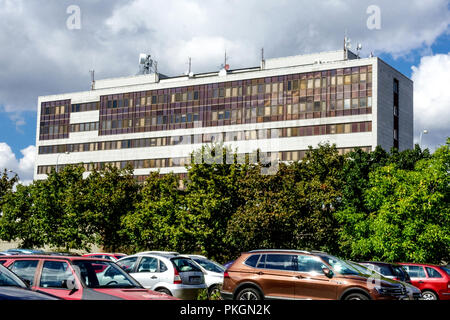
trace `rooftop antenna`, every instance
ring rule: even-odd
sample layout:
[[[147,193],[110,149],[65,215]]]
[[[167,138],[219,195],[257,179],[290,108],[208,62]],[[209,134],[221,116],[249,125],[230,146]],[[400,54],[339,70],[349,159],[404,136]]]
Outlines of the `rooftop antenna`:
[[[265,63],[264,52],[264,48],[261,48],[261,69],[265,69]]]
[[[157,62],[152,59],[151,60],[151,55],[145,54],[146,53],[141,53],[139,56],[139,63],[140,69],[139,74],[149,74],[153,71],[155,73],[157,73]]]
[[[91,90],[94,90],[95,88],[95,70],[91,70],[89,71],[91,75]]]
[[[360,59],[360,53],[362,49],[362,44],[360,43],[358,43],[356,50],[357,48],[357,58]]]
[[[192,67],[191,58],[190,56],[188,59],[188,69],[186,73],[184,73],[190,77],[193,77]]]
[[[345,35],[344,40],[344,55],[345,55],[344,59],[347,60],[348,58],[348,52],[350,48],[351,50],[351,39],[347,37],[347,35]],[[347,34],[347,30],[346,33]]]

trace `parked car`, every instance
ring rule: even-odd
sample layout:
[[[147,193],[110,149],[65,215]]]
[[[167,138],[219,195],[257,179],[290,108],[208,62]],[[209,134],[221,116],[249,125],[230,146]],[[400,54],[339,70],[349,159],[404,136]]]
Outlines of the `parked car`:
[[[204,273],[205,281],[206,285],[208,289],[208,296],[210,296],[220,292],[220,287],[222,286],[224,277],[225,267],[213,261],[209,260],[205,257],[200,255],[182,255],[192,259],[202,271]]]
[[[265,250],[252,251],[244,253],[225,271],[223,287],[221,293],[224,299],[250,300],[273,299],[312,299],[367,300],[371,299],[378,300],[389,300],[406,299],[406,289],[401,283],[388,279],[383,279],[374,284],[368,280],[369,276],[362,273],[345,261],[323,252],[290,250]]]
[[[148,254],[157,254],[168,255],[172,255],[177,256],[175,255],[180,255],[180,253],[173,251],[146,251],[142,252],[136,253],[137,254],[143,255]]]
[[[81,255],[84,257],[88,257],[101,259],[105,259],[110,260],[114,262],[118,261],[119,259],[124,257],[128,255],[121,253],[90,253],[88,254]]]
[[[6,252],[6,253],[11,254],[45,254],[45,252],[41,250],[28,249],[16,248],[14,249],[8,249]]]
[[[409,276],[402,266],[397,264],[393,264],[381,262],[362,262],[358,263],[352,262],[348,262],[353,264],[357,268],[359,268],[361,272],[368,274],[369,276],[375,273],[380,277],[388,278],[400,282],[405,286],[409,300],[421,300],[422,296],[421,291],[416,287],[412,285]]]
[[[450,300],[450,269],[440,266],[428,264],[404,263],[400,263],[408,273],[412,284],[421,290],[422,294],[424,300]]]
[[[160,253],[154,254],[147,254],[139,253],[139,254],[128,256],[118,260],[117,264],[121,267],[146,288],[171,295],[178,298],[191,300],[196,298],[200,290],[207,288],[202,270],[190,258],[167,254]]]
[[[175,298],[170,296],[143,288],[136,280],[131,277],[113,262],[103,259],[97,259],[75,256],[26,255],[5,256],[3,265],[7,267],[27,282],[28,282],[32,290],[51,294],[63,299],[74,300],[170,300]],[[99,268],[103,270],[102,272],[96,272]]]
[[[5,267],[0,264],[0,300],[61,300],[53,295],[33,291],[28,288],[27,284],[16,275]]]

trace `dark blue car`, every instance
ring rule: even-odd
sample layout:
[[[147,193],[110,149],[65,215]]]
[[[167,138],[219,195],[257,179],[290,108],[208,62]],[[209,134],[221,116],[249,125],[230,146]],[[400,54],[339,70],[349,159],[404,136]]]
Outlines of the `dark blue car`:
[[[0,264],[0,300],[60,300],[59,298],[43,293],[33,291],[28,288],[27,284],[16,275],[5,267]]]

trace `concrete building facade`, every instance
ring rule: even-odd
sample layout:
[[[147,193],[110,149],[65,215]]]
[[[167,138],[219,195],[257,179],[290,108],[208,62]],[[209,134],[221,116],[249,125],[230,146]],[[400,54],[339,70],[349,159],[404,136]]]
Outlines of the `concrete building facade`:
[[[135,169],[134,174],[143,180],[152,171],[185,173],[191,153],[205,144],[220,141],[240,154],[249,154],[257,150],[281,161],[300,161],[309,146],[315,147],[321,143],[335,144],[342,153],[359,147],[369,152],[379,145],[388,151],[393,147],[403,150],[413,147],[413,85],[412,81],[377,57],[361,58],[346,50],[313,54],[263,60],[258,67],[170,77],[154,74],[101,80],[97,80],[90,91],[70,93],[39,97],[36,139],[37,150],[35,179],[45,179],[50,171],[71,164],[83,164],[88,171],[110,164],[123,168],[129,162]]]

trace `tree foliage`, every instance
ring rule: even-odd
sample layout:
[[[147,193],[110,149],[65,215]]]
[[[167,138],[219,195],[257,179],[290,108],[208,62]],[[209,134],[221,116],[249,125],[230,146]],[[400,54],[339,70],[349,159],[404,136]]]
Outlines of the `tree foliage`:
[[[87,174],[82,167],[66,167],[58,172],[52,171],[46,180],[34,182],[26,187],[17,182],[17,177],[9,178],[5,169],[0,181],[0,239],[8,241],[19,240],[24,247],[41,247],[45,245],[57,248],[87,250],[94,244],[110,251],[173,250],[185,253],[199,253],[221,262],[235,258],[240,252],[260,248],[283,248],[321,250],[352,259],[372,259],[390,261],[435,262],[450,261],[450,234],[449,177],[450,155],[448,143],[433,153],[418,147],[400,152],[394,149],[388,152],[378,147],[370,154],[359,149],[342,156],[334,145],[325,144],[309,149],[303,161],[281,163],[274,174],[264,175],[265,164],[248,160],[240,164],[243,158],[222,145],[205,146],[192,154],[193,162],[187,168],[187,178],[180,184],[178,175],[155,172],[141,185],[134,179],[132,168],[118,169],[110,166]]]

